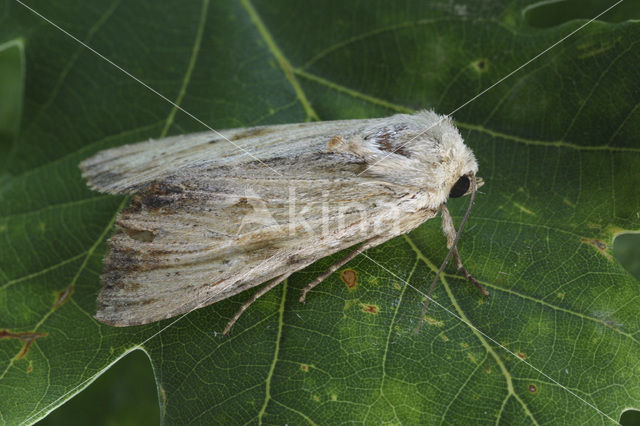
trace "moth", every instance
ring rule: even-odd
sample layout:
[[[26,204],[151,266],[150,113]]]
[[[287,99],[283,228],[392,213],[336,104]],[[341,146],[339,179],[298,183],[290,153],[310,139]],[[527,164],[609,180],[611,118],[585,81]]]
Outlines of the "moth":
[[[485,294],[489,293],[464,269],[455,245],[459,237],[446,205],[448,198],[471,194],[484,182],[477,176],[478,163],[449,117],[423,110],[414,114],[399,114],[384,118],[316,122],[243,128],[168,137],[101,151],[79,164],[89,188],[108,194],[134,194],[129,207],[118,214],[115,233],[109,238],[96,319],[118,327],[145,324],[183,314],[216,302],[266,282],[228,323],[225,334],[252,302],[296,272],[326,256],[356,245],[354,250],[305,287],[299,300],[303,303],[310,290],[359,253],[413,229],[441,212],[447,244],[459,270]]]

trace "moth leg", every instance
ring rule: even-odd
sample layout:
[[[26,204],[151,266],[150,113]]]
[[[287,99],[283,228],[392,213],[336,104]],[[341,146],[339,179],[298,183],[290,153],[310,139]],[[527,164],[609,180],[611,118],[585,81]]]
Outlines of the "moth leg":
[[[442,224],[442,228],[447,240],[447,248],[451,248],[456,236],[456,231],[453,222],[453,220],[445,204],[441,204]],[[489,292],[465,269],[462,263],[457,247],[454,246],[453,253],[457,268],[469,282],[475,286],[481,292],[483,296],[488,296]]]
[[[458,269],[470,283],[474,285],[480,291],[483,296],[488,296],[489,292],[465,269],[462,264],[458,251],[456,246],[453,252],[454,258]]]
[[[384,241],[378,238],[374,238],[365,242],[359,247],[349,254],[344,258],[338,261],[329,267],[326,272],[319,276],[314,280],[307,285],[302,291],[299,301],[304,303],[308,292],[323,281],[338,269],[361,253],[372,247],[380,244],[380,243]]]
[[[255,293],[243,304],[233,317],[227,324],[225,328],[223,334],[228,335],[232,327],[235,323],[249,306],[253,303],[260,297],[275,287],[289,277],[292,273],[288,273],[280,276],[268,283]]]

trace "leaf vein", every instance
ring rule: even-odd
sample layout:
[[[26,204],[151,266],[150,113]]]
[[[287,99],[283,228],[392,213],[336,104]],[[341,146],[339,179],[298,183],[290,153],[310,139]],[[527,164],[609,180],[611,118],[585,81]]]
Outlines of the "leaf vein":
[[[318,116],[312,107],[294,74],[292,65],[279,48],[263,21],[249,0],[241,0],[241,3],[264,41],[267,45],[269,50],[280,66],[287,80],[288,80],[305,112],[308,120],[319,120]]]
[[[259,424],[262,424],[263,417],[265,414],[268,403],[271,398],[271,384],[279,354],[280,346],[283,334],[282,334],[284,323],[284,314],[287,290],[288,280],[285,280],[282,286],[282,295],[279,309],[277,334],[275,342],[274,354],[265,382],[265,400],[258,414]]]
[[[200,18],[192,51],[186,71],[180,89],[179,93],[166,120],[165,125],[161,133],[162,138],[166,135],[174,120],[174,118],[185,95],[199,54],[201,50],[201,44],[206,22],[207,12],[209,4],[209,0],[203,0]]]

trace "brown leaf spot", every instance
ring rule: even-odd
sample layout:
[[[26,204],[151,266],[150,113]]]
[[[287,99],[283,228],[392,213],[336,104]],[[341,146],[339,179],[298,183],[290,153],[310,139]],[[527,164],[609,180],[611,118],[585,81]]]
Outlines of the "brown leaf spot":
[[[517,352],[517,356],[522,359],[526,359],[526,357],[527,357],[525,353],[519,352]]]
[[[379,307],[375,305],[367,304],[363,304],[363,309],[362,307],[363,312],[373,314],[378,314],[379,312]]]
[[[475,61],[471,64],[475,71],[482,73],[487,72],[489,67],[489,61],[485,58],[480,58]]]
[[[346,285],[349,290],[350,290],[354,289],[357,285],[357,272],[351,269],[346,269],[341,272],[340,276],[343,281]]]
[[[581,240],[582,243],[588,244],[594,247],[603,255],[609,260],[613,260],[612,259],[611,255],[607,252],[607,245],[603,241],[596,239],[582,237]]]
[[[61,291],[57,293],[57,296],[53,306],[53,310],[56,310],[64,304],[69,298],[73,292],[75,287],[71,284]]]
[[[27,373],[31,373],[33,370],[33,363],[30,359],[29,364],[26,371]]]
[[[491,370],[492,371],[490,366],[485,366],[484,368],[487,373],[490,374],[491,374]]]
[[[538,389],[536,385],[534,384],[530,384],[528,387],[529,392],[532,393],[536,393]]]
[[[2,329],[0,332],[0,339],[5,338],[15,338],[21,340],[23,343],[23,347],[15,359],[21,359],[27,354],[30,347],[35,340],[39,338],[48,336],[48,333],[21,332],[12,332],[7,329]]]
[[[306,373],[307,372],[309,371],[309,366],[306,364],[301,364],[300,367],[301,370]]]
[[[435,325],[433,326],[441,327],[444,325],[443,321],[437,320],[436,319],[429,316],[425,316],[424,318],[424,322],[430,325]]]

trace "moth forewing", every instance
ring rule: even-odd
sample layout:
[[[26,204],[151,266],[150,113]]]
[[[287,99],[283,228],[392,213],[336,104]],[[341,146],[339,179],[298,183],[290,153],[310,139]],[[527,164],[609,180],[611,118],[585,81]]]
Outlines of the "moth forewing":
[[[221,131],[222,135],[252,153],[247,155],[218,135],[208,132],[143,142],[103,151],[82,162],[80,166],[91,189],[109,193],[135,193],[130,206],[118,215],[116,232],[108,241],[109,251],[105,260],[96,318],[105,323],[120,326],[144,324],[182,314],[218,301],[270,280],[273,284],[321,258],[358,244],[362,250],[407,232],[434,216],[450,195],[458,196],[467,191],[459,181],[465,176],[475,176],[478,168],[475,158],[448,117],[422,111],[412,115],[400,114],[378,119],[336,121],[244,128]],[[303,296],[324,278],[326,274],[306,287]]]

